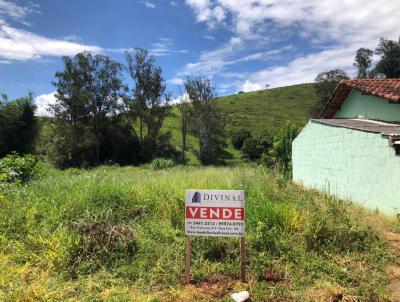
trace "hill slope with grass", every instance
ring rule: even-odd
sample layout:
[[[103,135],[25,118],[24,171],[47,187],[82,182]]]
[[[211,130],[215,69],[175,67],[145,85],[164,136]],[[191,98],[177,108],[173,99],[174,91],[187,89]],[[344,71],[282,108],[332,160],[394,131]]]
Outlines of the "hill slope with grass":
[[[300,127],[304,125],[309,117],[311,109],[317,104],[317,98],[314,88],[314,84],[301,84],[290,86],[263,90],[247,93],[241,93],[234,95],[219,98],[221,109],[228,113],[228,130],[232,130],[244,128],[250,130],[255,136],[265,129],[274,135],[285,123],[289,121]]]
[[[310,116],[311,111],[317,103],[317,98],[314,88],[314,84],[302,84],[290,86],[263,90],[254,92],[237,94],[218,98],[218,103],[221,109],[227,114],[228,120],[227,128],[228,136],[227,159],[240,159],[240,151],[234,149],[230,142],[230,136],[232,132],[241,129],[246,129],[250,131],[253,136],[258,136],[262,131],[266,131],[272,135],[276,134],[278,130],[288,122],[294,123],[298,127],[304,126]],[[181,146],[182,137],[180,130],[180,115],[179,110],[175,107],[172,111],[170,116],[166,119],[164,126],[164,131],[171,131],[174,145]],[[197,163],[196,154],[198,147],[197,140],[192,135],[188,135],[188,159],[190,163]]]

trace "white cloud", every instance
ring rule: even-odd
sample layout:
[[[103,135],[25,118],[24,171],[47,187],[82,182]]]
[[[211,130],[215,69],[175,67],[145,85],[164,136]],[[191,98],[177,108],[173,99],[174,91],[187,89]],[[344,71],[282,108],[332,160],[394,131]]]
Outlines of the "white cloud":
[[[214,11],[218,8],[231,16],[231,23],[235,34],[244,38],[255,33],[258,29],[265,30],[263,24],[268,23],[269,27],[287,27],[291,25],[299,26],[302,34],[307,35],[315,34],[321,39],[331,39],[340,40],[344,38],[346,41],[363,40],[372,36],[377,38],[381,35],[392,35],[395,29],[399,26],[400,20],[395,12],[400,10],[400,2],[389,0],[374,1],[356,0],[348,1],[324,0],[255,0],[251,1],[233,0],[217,0],[212,2],[207,0],[186,0],[187,4],[192,8],[199,22],[218,24],[223,24],[227,20],[216,17],[215,14],[203,13],[209,11]]]
[[[151,9],[155,9],[156,7],[156,5],[154,3],[146,1],[143,2],[146,7],[147,8]]]
[[[35,98],[35,102],[37,107],[36,115],[39,116],[51,116],[51,113],[47,110],[50,108],[49,105],[53,105],[56,104],[57,100],[55,96],[55,92],[52,92],[48,94],[43,94],[38,96]]]
[[[258,90],[262,89],[262,86],[260,84],[251,82],[248,80],[247,79],[243,85],[241,90],[245,92],[249,92]]]
[[[173,6],[178,6],[178,3],[174,1],[170,1],[170,4]]]
[[[178,74],[178,76],[188,76],[192,75],[212,77],[218,73],[220,76],[226,67],[245,62],[271,59],[276,57],[283,52],[289,50],[293,47],[289,45],[277,49],[266,51],[262,51],[242,56],[238,56],[237,53],[244,49],[246,46],[240,38],[232,38],[228,43],[215,50],[203,52],[198,61],[186,65]]]
[[[4,0],[0,0],[0,17],[6,18],[7,17],[20,22],[26,25],[31,25],[25,19],[28,14],[33,13],[40,13],[38,10],[38,5],[34,4],[31,2],[28,3],[28,5],[22,6],[10,1]]]
[[[76,35],[66,35],[68,36],[64,36],[63,39],[67,41],[74,42],[78,42],[82,41],[82,38],[80,36]]]
[[[53,56],[74,55],[79,52],[86,51],[100,52],[102,50],[99,46],[86,45],[68,41],[48,38],[31,32],[14,28],[4,23],[0,25],[0,58],[8,60],[18,60],[22,61],[41,58],[44,56]]]
[[[215,5],[211,4],[211,1],[207,0],[186,0],[186,3],[194,9],[198,22],[205,22],[209,28],[214,28],[218,24],[223,21],[226,17],[226,12],[223,7],[219,5]]]
[[[189,95],[187,93],[183,93],[177,97],[172,99],[170,103],[171,105],[175,105],[180,103],[182,102],[186,102],[186,103],[190,102]]]
[[[13,19],[26,25],[30,25],[26,20],[27,16],[32,13],[39,13],[38,6],[30,2],[24,6],[18,4],[7,0],[0,0],[0,60],[3,62],[8,62],[13,60],[22,61],[37,59],[47,56],[53,56],[74,55],[79,52],[86,51],[100,52],[102,48],[97,46],[78,43],[77,36],[68,36],[63,39],[53,39],[25,30],[16,28],[10,25],[6,20]]]
[[[325,0],[254,0],[250,1],[234,0],[186,0],[186,4],[192,8],[197,20],[212,28],[218,27],[230,30],[233,38],[242,41],[241,48],[234,48],[230,51],[226,51],[226,45],[206,54],[219,53],[219,59],[208,58],[202,53],[198,61],[187,65],[184,70],[189,73],[199,71],[215,73],[222,71],[221,66],[225,67],[230,62],[230,58],[244,49],[250,50],[249,41],[255,42],[259,41],[259,45],[266,42],[272,37],[272,41],[290,41],[293,36],[303,40],[307,49],[314,49],[313,53],[306,55],[299,52],[286,64],[262,69],[253,73],[244,73],[242,78],[262,87],[267,81],[272,87],[312,81],[319,72],[328,70],[332,68],[341,68],[351,72],[355,51],[360,47],[374,48],[381,37],[392,39],[397,39],[399,34],[400,20],[395,12],[400,11],[400,1],[385,0],[379,1],[351,0],[347,1]],[[224,18],[217,18],[213,12],[218,8],[224,12]],[[237,88],[242,88],[244,82],[236,81]],[[260,54],[254,53],[254,60]],[[323,47],[321,51],[316,50],[319,46]],[[220,52],[225,49],[225,53]]]
[[[313,82],[318,73],[332,69],[339,68],[344,70],[351,74],[353,73],[352,65],[351,64],[354,57],[354,51],[353,47],[341,48],[338,47],[294,59],[286,65],[267,68],[247,75],[250,81],[261,84],[267,83],[274,87],[290,85],[298,83],[302,83]]]
[[[203,35],[203,39],[204,38],[208,40],[213,41],[215,40],[215,37],[211,35]]]
[[[180,54],[187,53],[188,51],[184,49],[179,49],[177,50],[173,48],[173,40],[169,38],[159,38],[157,42],[151,44],[149,51],[150,54],[156,57],[167,56],[175,54]],[[128,48],[107,48],[101,49],[106,52],[117,53],[134,52],[136,48],[132,47]]]
[[[166,56],[179,53],[187,53],[188,51],[183,49],[179,50],[177,50],[173,49],[173,40],[169,38],[159,38],[158,41],[152,44],[151,45],[150,53],[155,56]]]
[[[176,78],[174,78],[167,80],[167,84],[168,83],[176,85],[183,85],[184,81],[182,78],[174,77]]]

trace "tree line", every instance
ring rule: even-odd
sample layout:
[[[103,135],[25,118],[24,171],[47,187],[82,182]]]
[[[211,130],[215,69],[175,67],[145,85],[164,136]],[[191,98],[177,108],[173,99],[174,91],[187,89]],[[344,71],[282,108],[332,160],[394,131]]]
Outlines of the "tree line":
[[[148,162],[157,157],[171,158],[177,161],[185,161],[186,143],[179,151],[171,142],[171,133],[162,131],[162,127],[171,110],[172,93],[167,91],[161,68],[157,66],[154,58],[147,50],[138,48],[133,53],[126,53],[126,61],[124,65],[106,56],[89,52],[78,53],[75,57],[63,57],[64,69],[56,72],[53,84],[56,89],[56,104],[50,106],[51,118],[40,119],[41,129],[39,136],[34,133],[16,136],[11,129],[0,132],[0,143],[9,142],[9,148],[1,148],[4,155],[11,152],[30,153],[36,139],[37,151],[46,156],[59,168],[76,167],[90,167],[106,163],[129,164],[136,164]],[[202,164],[214,164],[220,161],[225,142],[225,118],[221,110],[215,104],[215,87],[208,79],[196,78],[185,81],[185,94],[188,98],[187,104],[180,103],[182,124],[182,135],[185,139],[188,132],[196,136],[200,145],[199,158]],[[3,100],[0,114],[7,115],[7,108],[19,106],[22,116],[25,106],[31,110],[30,118],[37,123],[34,114],[35,108],[31,95],[27,99],[12,101]],[[31,127],[21,118],[21,131],[28,128],[35,132],[37,127]],[[0,118],[1,123],[11,126],[15,124],[8,119]],[[2,132],[18,137],[17,142],[13,142]],[[21,143],[25,148],[17,146]]]
[[[202,164],[218,164],[223,159],[226,139],[225,125],[227,121],[226,116],[217,105],[215,88],[210,80],[201,78],[187,79],[183,87],[182,96],[176,105],[180,116],[181,145],[179,149],[171,143],[171,133],[165,131],[164,123],[172,108],[172,94],[167,90],[161,69],[147,50],[139,48],[125,55],[126,60],[123,64],[103,55],[84,52],[71,57],[63,57],[63,69],[55,73],[53,84],[56,89],[57,103],[50,108],[53,117],[37,119],[34,115],[36,108],[31,92],[25,97],[10,101],[5,94],[0,96],[0,158],[13,152],[23,154],[35,152],[48,158],[59,168],[78,167],[89,167],[107,163],[128,164],[138,164],[148,162],[158,157],[169,158],[182,163],[186,162],[187,137],[189,133],[197,137],[199,148],[197,155]],[[295,136],[296,130],[289,125],[273,138],[267,132],[255,138],[244,129],[232,134],[232,143],[235,148],[240,149],[246,159],[265,161],[267,165],[276,165],[277,162],[287,170],[290,162],[290,142]],[[400,77],[400,41],[381,39],[375,51],[361,47],[356,53],[354,65],[357,70],[357,78],[385,78]],[[325,105],[340,80],[350,78],[343,70],[337,69],[318,74],[315,87],[319,102],[312,114],[317,115]],[[375,53],[380,58],[374,63],[372,57]]]

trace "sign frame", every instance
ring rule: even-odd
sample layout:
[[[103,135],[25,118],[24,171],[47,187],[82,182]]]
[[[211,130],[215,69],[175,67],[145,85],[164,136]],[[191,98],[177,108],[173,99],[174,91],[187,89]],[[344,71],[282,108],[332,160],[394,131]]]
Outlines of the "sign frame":
[[[227,237],[240,237],[240,282],[246,282],[246,268],[245,264],[246,258],[245,225],[245,190],[195,190],[191,189],[186,191],[185,212],[185,284],[190,283],[191,277],[191,236],[198,236]],[[218,228],[223,220],[233,220],[240,221],[237,229],[235,222],[231,228],[231,224],[226,225],[222,223],[224,227]],[[213,231],[212,226],[217,226],[218,233]],[[206,231],[201,233],[203,225]],[[192,224],[197,221],[199,224]]]

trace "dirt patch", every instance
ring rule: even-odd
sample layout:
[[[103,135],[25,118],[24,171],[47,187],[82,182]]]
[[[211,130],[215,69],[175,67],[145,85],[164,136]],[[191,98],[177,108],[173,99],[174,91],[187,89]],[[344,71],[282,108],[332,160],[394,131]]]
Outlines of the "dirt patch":
[[[230,294],[235,285],[235,281],[223,277],[217,278],[212,278],[212,280],[204,281],[198,283],[194,283],[187,285],[187,287],[197,292],[202,296],[208,295],[215,299],[220,299]]]
[[[393,225],[389,222],[388,218],[383,215],[375,213],[367,213],[363,215],[367,221],[377,229],[383,236],[383,238],[387,240],[389,244],[391,259],[390,263],[386,269],[386,273],[389,278],[390,282],[388,288],[391,294],[391,301],[396,302],[400,302],[400,232],[394,230]]]
[[[390,283],[388,288],[392,295],[392,300],[395,302],[400,302],[400,233],[396,233],[389,231],[383,233],[385,238],[388,240],[391,245],[391,250],[393,254],[392,262],[387,269],[387,273],[390,279]]]

